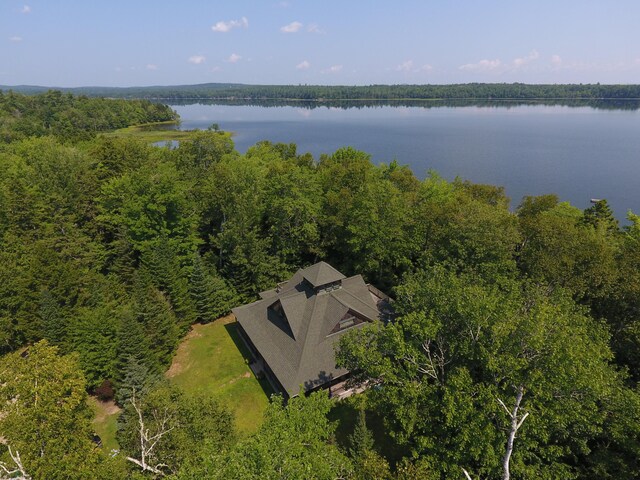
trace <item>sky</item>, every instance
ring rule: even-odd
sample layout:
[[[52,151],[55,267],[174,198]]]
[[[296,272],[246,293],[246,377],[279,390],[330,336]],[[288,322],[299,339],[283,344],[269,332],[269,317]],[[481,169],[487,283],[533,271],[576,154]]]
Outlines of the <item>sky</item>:
[[[376,84],[499,82],[550,83],[640,83],[640,1],[636,0],[379,0],[189,0],[175,1],[153,0],[0,0],[0,85],[87,86],[135,86],[209,83],[361,85]]]

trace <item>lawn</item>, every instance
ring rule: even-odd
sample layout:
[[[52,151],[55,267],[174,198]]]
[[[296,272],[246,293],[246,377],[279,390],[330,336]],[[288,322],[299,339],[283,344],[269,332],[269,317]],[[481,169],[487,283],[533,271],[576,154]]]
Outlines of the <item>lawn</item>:
[[[101,439],[103,443],[103,448],[107,451],[120,448],[116,440],[116,422],[121,410],[113,401],[107,402],[103,402],[94,397],[90,396],[88,402],[94,412],[93,426],[96,433]]]
[[[186,392],[204,392],[217,399],[234,413],[237,427],[241,435],[255,432],[261,423],[263,413],[268,403],[271,390],[266,382],[257,380],[247,364],[248,353],[237,333],[237,324],[232,316],[227,316],[205,325],[196,324],[179,346],[171,366],[166,375],[170,380]]]

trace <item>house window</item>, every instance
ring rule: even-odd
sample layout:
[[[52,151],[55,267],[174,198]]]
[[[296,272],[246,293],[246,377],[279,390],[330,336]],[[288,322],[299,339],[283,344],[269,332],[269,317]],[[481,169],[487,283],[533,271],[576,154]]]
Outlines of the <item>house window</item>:
[[[350,316],[341,320],[339,323],[339,329],[342,330],[348,328],[356,324],[356,319],[354,316]]]
[[[270,306],[269,305],[269,310],[273,311],[276,314],[281,317],[282,317],[286,316],[284,314],[282,305],[280,301],[279,300]]]
[[[316,289],[317,293],[321,293],[330,292],[342,288],[341,280],[333,283],[327,284],[321,286]]]

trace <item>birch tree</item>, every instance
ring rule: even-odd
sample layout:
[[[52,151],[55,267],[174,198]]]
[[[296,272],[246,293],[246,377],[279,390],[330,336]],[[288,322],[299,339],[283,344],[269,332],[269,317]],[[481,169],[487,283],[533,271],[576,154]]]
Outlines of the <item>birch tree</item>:
[[[217,451],[223,449],[233,441],[235,436],[231,414],[215,400],[202,394],[187,395],[177,388],[165,385],[159,386],[143,395],[136,392],[130,397],[124,412],[118,437],[126,459],[136,470],[155,476],[163,476],[177,472],[185,464],[199,463],[205,451]]]
[[[372,380],[381,385],[368,394],[384,418],[391,437],[411,455],[425,458],[448,478],[459,478],[463,467],[473,478],[500,477],[573,478],[579,472],[567,455],[583,456],[589,453],[589,442],[601,433],[607,412],[603,405],[621,385],[619,375],[609,364],[612,356],[607,344],[607,331],[560,292],[549,293],[545,287],[503,279],[490,285],[476,277],[457,275],[437,266],[411,276],[397,291],[396,308],[400,317],[392,324],[357,330],[341,342],[337,363],[356,372],[356,381]]]
[[[117,459],[107,459],[92,442],[91,411],[88,405],[84,379],[75,356],[58,356],[56,347],[49,346],[45,340],[18,352],[12,353],[0,359],[0,436],[7,445],[5,458],[0,457],[0,472],[9,477],[41,479],[68,478],[71,471],[78,478],[113,478],[118,475]]]

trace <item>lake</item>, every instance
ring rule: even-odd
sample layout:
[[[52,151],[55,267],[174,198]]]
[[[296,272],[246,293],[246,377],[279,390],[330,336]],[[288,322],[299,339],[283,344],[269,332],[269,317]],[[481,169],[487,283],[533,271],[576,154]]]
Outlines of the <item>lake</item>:
[[[623,220],[628,209],[640,214],[640,111],[635,104],[538,104],[496,103],[484,102],[480,104],[409,103],[391,105],[377,104],[317,104],[302,103],[255,105],[228,102],[207,104],[171,105],[182,117],[182,129],[205,128],[216,122],[223,130],[234,132],[235,147],[243,153],[258,141],[297,143],[299,153],[310,152],[317,158],[324,153],[330,154],[340,147],[349,146],[369,153],[375,163],[397,161],[410,167],[419,178],[424,178],[430,169],[451,180],[457,176],[475,182],[504,186],[514,209],[524,196],[554,193],[581,209],[588,207],[590,198],[607,198],[619,219]]]

